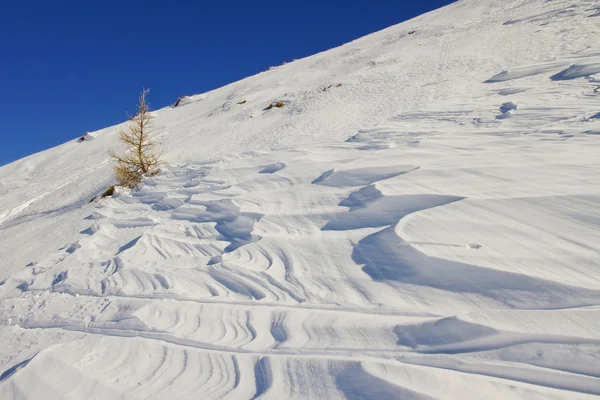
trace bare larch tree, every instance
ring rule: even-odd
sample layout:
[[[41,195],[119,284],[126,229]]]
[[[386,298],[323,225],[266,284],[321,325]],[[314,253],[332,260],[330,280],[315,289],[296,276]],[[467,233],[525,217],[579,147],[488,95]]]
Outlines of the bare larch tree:
[[[160,163],[160,154],[156,149],[156,144],[149,135],[151,124],[151,117],[149,111],[149,107],[146,99],[149,89],[145,89],[140,94],[137,114],[127,124],[126,128],[119,131],[119,139],[128,149],[122,154],[117,154],[114,150],[109,150],[109,154],[115,160],[114,170],[116,179],[120,185],[128,187],[133,187],[140,183],[143,176],[153,175],[159,172],[158,168]]]

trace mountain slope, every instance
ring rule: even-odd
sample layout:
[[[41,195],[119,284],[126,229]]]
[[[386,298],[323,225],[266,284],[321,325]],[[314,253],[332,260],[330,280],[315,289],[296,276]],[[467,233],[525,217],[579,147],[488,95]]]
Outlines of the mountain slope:
[[[0,168],[0,274],[3,280],[0,290],[0,392],[3,398],[522,398],[591,398],[600,394],[600,264],[600,162],[598,158],[600,71],[600,9],[596,1],[505,1],[465,0],[329,51],[281,66],[208,93],[184,98],[178,106],[154,111],[154,130],[165,149],[166,169],[133,192],[122,190],[114,198],[88,203],[111,183],[111,167],[106,150],[115,144],[118,126],[90,133],[86,141],[68,143]],[[264,110],[267,105],[280,101],[286,106]]]

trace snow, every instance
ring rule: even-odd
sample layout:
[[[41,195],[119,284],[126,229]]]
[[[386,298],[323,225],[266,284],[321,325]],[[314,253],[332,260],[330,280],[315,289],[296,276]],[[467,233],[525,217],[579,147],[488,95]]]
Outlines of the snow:
[[[389,398],[582,399],[600,396],[600,136],[598,68],[600,20],[596,1],[465,0],[312,57],[294,61],[205,94],[184,97],[179,105],[153,111],[154,130],[167,162],[161,174],[145,180],[138,190],[117,189],[113,198],[96,199],[113,182],[107,149],[115,146],[118,126],[87,134],[95,140],[75,140],[0,168],[0,397],[8,399],[220,398],[242,399]],[[264,110],[280,100],[284,107]]]
[[[568,80],[591,76],[592,75],[600,73],[600,62],[586,62],[588,63],[573,64],[568,68],[551,77],[551,79],[558,81],[563,80]]]

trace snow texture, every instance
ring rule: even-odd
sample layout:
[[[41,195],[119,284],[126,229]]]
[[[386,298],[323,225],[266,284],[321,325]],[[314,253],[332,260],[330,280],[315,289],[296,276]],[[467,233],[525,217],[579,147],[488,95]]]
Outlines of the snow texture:
[[[94,140],[73,141],[0,167],[0,399],[588,399],[600,397],[600,84],[600,21],[597,0],[464,0],[332,50],[272,69],[205,94],[183,97],[179,104],[153,112],[154,132],[168,162],[160,175],[147,179],[136,191],[118,188],[113,198],[96,199],[113,181],[107,149],[115,145],[119,125],[88,134]],[[280,101],[286,106],[265,111],[265,106]]]

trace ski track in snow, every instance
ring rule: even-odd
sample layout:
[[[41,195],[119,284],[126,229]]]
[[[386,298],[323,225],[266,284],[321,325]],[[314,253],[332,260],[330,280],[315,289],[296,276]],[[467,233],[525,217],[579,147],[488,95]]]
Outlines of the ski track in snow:
[[[108,176],[89,184],[83,177],[108,170],[104,161],[65,178],[66,161],[56,166],[61,182],[43,185],[44,152],[3,169],[0,233],[6,242],[33,237],[17,228],[45,218],[39,235],[75,239],[53,252],[25,251],[17,257],[32,257],[24,270],[7,264],[0,287],[0,398],[273,399],[290,398],[409,399],[466,398],[579,399],[600,397],[600,207],[599,106],[600,43],[581,45],[589,36],[599,10],[592,1],[531,2],[513,1],[496,6],[472,0],[447,7],[447,13],[493,7],[496,23],[517,35],[531,28],[565,40],[548,49],[556,57],[530,58],[521,64],[503,65],[458,94],[444,80],[456,64],[472,62],[449,56],[451,28],[424,29],[440,11],[410,22],[420,34],[441,42],[439,76],[429,75],[434,103],[397,108],[374,127],[345,132],[346,140],[305,141],[295,147],[283,140],[202,162],[183,157],[133,191],[119,189],[114,197],[86,204],[109,180]],[[379,81],[391,61],[384,52],[372,60],[357,45],[333,50],[345,57],[357,57],[361,69],[340,87],[294,95],[290,86],[273,98],[290,101],[290,121],[312,111],[318,120],[326,109],[311,109],[310,102],[337,90],[342,102],[358,93],[351,79],[360,80],[362,103],[334,106],[336,118],[350,118],[357,107],[372,108],[389,95]],[[212,93],[185,98],[177,109],[156,111],[156,124],[166,141],[177,129],[181,114],[211,101]],[[383,49],[407,38],[395,27],[372,36]],[[230,113],[240,99],[231,94],[225,103],[194,123]],[[277,110],[240,112],[233,118],[273,119]],[[82,199],[67,194],[61,206],[43,206],[74,186],[81,189]],[[316,70],[334,68],[325,57],[303,59]],[[311,126],[298,121],[288,123],[295,135]],[[69,227],[52,225],[67,220],[78,235],[62,233]],[[77,145],[102,146],[103,134],[95,134],[93,142]],[[40,241],[40,250],[55,243],[49,238]],[[244,141],[263,140],[260,131]],[[41,188],[27,196],[26,185]]]

